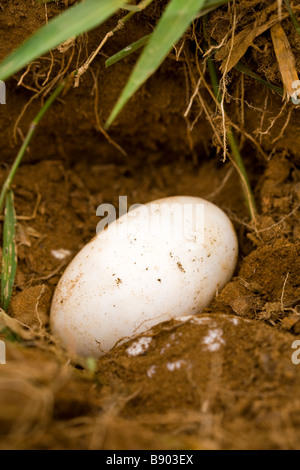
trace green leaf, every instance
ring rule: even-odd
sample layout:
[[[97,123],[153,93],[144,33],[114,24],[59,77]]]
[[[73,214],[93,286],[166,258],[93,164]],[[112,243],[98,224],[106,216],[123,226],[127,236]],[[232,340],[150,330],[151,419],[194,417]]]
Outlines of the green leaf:
[[[140,48],[144,46],[149,42],[151,35],[147,35],[142,38],[123,49],[109,58],[105,63],[106,67],[108,67],[118,62],[131,54]]]
[[[121,8],[121,9],[129,11],[140,11],[140,7],[135,5],[127,5],[122,7]],[[56,0],[38,0],[38,3],[44,4],[49,3],[53,3],[58,1]]]
[[[238,62],[235,66],[234,68],[244,74],[255,79],[257,81],[261,83],[268,88],[274,91],[281,96],[285,95],[284,94],[284,90],[281,88],[268,82],[261,77],[246,66],[240,62]]]
[[[17,268],[17,260],[15,240],[15,234],[16,218],[14,208],[14,200],[13,193],[11,190],[7,193],[6,200],[5,217],[4,221],[3,238],[2,268],[1,275],[1,305],[5,312],[9,305],[11,297]]]
[[[170,51],[172,47],[183,35],[197,14],[204,4],[208,5],[209,2],[205,2],[205,0],[170,0],[156,28],[152,34],[149,42],[137,63],[123,91],[106,124],[107,129],[130,98],[151,75],[156,71]]]
[[[210,12],[223,5],[227,3],[232,0],[207,0],[204,5],[203,9],[197,14],[196,18],[199,18],[204,16]]]
[[[128,5],[121,8],[124,10],[138,12],[142,11],[141,10],[139,6],[133,5]]]
[[[69,39],[82,33],[90,30],[103,22],[125,4],[129,0],[86,0],[78,4],[59,15],[41,28],[21,46],[0,64],[0,80],[5,80],[35,59]]]
[[[298,34],[300,35],[300,26],[295,15],[294,14],[292,9],[288,0],[284,0],[285,5],[288,11],[292,21]]]

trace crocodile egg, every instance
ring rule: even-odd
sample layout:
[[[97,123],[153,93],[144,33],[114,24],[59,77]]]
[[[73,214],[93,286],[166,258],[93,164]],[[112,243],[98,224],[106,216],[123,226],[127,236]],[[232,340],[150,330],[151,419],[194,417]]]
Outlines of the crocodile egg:
[[[154,201],[145,205],[137,206],[109,225],[84,247],[68,266],[57,287],[52,301],[50,321],[53,333],[70,353],[82,356],[98,357],[112,349],[115,345],[130,339],[157,324],[174,318],[198,313],[211,302],[214,297],[232,277],[236,264],[238,252],[237,238],[232,223],[224,212],[214,204],[200,198],[183,196],[175,196]]]

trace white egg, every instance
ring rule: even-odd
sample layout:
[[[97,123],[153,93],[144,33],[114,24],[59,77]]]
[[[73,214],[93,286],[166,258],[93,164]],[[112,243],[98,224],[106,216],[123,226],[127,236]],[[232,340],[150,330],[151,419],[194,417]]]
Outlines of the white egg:
[[[231,222],[224,212],[212,203],[199,198],[178,196],[158,200],[132,210],[115,221],[84,247],[71,263],[62,277],[54,294],[51,311],[51,324],[54,334],[60,339],[63,346],[73,353],[84,356],[98,357],[112,348],[118,343],[123,342],[161,322],[177,317],[198,313],[209,304],[216,294],[231,279],[236,265],[238,250],[237,238]]]

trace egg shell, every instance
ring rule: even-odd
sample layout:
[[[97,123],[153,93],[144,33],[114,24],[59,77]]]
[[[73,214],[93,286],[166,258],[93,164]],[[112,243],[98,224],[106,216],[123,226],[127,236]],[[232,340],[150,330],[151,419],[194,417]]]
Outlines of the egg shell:
[[[209,304],[216,294],[232,277],[236,264],[238,252],[237,238],[231,222],[225,213],[215,205],[200,198],[181,196],[175,196],[158,200],[132,210],[111,224],[83,248],[67,268],[56,289],[51,308],[51,324],[54,334],[60,339],[63,346],[73,354],[98,357],[111,349],[118,343],[123,342],[161,322],[185,315],[198,313]]]

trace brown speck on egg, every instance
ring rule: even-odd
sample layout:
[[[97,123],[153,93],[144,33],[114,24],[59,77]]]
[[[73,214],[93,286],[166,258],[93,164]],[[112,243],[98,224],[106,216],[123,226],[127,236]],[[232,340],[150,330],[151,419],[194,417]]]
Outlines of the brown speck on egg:
[[[177,265],[180,271],[184,273],[186,272],[181,263],[182,262],[177,262]]]

